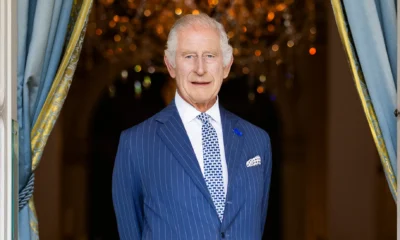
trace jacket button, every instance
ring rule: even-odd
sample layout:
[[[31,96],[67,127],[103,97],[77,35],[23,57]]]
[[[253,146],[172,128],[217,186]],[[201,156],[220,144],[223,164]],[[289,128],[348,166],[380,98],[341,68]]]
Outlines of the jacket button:
[[[225,233],[223,232],[221,232],[221,238],[225,238]]]

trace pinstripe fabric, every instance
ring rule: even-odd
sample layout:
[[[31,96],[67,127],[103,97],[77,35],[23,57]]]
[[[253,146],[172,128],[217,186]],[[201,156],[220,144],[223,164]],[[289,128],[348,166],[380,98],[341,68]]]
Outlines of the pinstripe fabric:
[[[192,147],[173,101],[169,106],[151,118],[142,123],[123,132],[121,136],[113,174],[113,199],[120,237],[124,240],[130,239],[173,240],[197,240],[230,239],[251,240],[261,239],[267,211],[269,186],[272,166],[270,140],[266,132],[220,107],[223,128],[224,144],[229,176],[228,190],[223,221],[221,223],[208,190]],[[261,165],[246,168],[246,161],[258,155],[261,157]],[[240,131],[241,135],[234,132],[233,129]]]

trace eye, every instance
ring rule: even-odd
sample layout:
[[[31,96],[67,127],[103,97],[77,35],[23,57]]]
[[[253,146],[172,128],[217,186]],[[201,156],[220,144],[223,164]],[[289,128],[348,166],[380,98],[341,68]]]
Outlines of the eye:
[[[211,54],[207,54],[206,57],[209,58],[214,58],[215,56]]]
[[[185,57],[186,59],[190,59],[194,58],[194,55],[186,55]]]

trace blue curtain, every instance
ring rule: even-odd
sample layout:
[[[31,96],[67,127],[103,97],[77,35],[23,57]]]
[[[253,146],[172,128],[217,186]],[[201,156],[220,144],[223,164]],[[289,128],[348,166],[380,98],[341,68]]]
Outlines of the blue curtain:
[[[36,215],[33,209],[27,203],[32,196],[34,175],[32,169],[31,134],[32,129],[42,108],[51,87],[59,65],[69,21],[73,0],[18,0],[18,54],[17,77],[18,81],[17,92],[17,105],[19,129],[19,184],[20,200],[19,204],[20,208],[19,217],[19,239],[38,239],[38,233]]]
[[[348,0],[331,0],[340,34],[349,58],[349,61],[364,108],[385,172],[388,182],[394,198],[396,198],[397,162],[397,138],[396,119],[394,112],[396,108],[397,76],[397,14],[396,12],[397,0],[364,0],[360,1]]]

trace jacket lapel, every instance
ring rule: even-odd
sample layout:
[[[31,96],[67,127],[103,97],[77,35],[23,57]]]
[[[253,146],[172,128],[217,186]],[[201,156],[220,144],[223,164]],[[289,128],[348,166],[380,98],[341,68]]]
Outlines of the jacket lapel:
[[[240,123],[239,118],[226,110],[224,108],[220,107],[221,116],[223,128],[224,142],[225,154],[228,170],[228,190],[227,194],[223,221],[222,226],[225,229],[230,225],[243,203],[245,198],[244,194],[243,194],[235,188],[238,186],[237,172],[240,166],[243,162],[239,160],[243,152],[244,140],[244,133],[241,127]]]
[[[156,116],[157,121],[161,123],[159,129],[158,127],[157,133],[164,143],[172,153],[183,168],[187,174],[188,174],[207,200],[215,209],[212,199],[209,192],[195,154],[181,119],[175,105],[174,100],[170,105]]]

